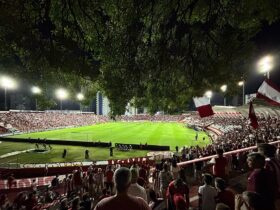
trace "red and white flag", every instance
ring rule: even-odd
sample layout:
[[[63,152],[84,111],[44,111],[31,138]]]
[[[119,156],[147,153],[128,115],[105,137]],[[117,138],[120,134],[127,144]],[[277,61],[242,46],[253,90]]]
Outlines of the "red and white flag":
[[[258,123],[257,119],[253,106],[252,102],[250,102],[249,110],[249,114],[250,124],[254,129],[257,129],[258,127]]]
[[[201,118],[213,115],[214,113],[210,104],[210,99],[207,97],[197,97],[193,98],[194,102],[198,112],[199,112],[199,114]]]
[[[269,79],[265,80],[259,88],[258,90],[257,97],[258,98],[260,98],[266,100],[269,104],[273,105],[280,106],[280,88],[278,87],[273,83]]]

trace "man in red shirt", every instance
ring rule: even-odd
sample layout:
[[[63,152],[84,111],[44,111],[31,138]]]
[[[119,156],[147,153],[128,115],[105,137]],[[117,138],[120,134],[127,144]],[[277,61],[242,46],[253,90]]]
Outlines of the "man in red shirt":
[[[168,204],[172,204],[171,205],[176,207],[175,197],[180,200],[181,198],[179,199],[180,196],[184,198],[187,209],[189,206],[189,189],[187,185],[183,180],[185,180],[185,174],[183,169],[179,171],[179,175],[176,180],[172,181],[169,185],[166,194],[166,196],[169,200]]]
[[[226,179],[227,174],[227,170],[228,164],[227,160],[223,155],[223,150],[221,149],[217,149],[217,153],[218,157],[216,159],[215,157],[215,162],[213,168],[213,174],[215,177],[219,177],[225,179]]]
[[[107,190],[111,189],[110,190],[111,195],[113,192],[113,185],[114,187],[113,179],[114,171],[113,173],[112,167],[113,166],[109,165],[107,170],[105,174],[106,180],[105,185]]]
[[[275,210],[275,206],[274,203],[275,201],[277,188],[276,183],[276,179],[273,174],[268,170],[264,168],[265,162],[265,157],[260,154],[261,153],[250,153],[247,159],[248,167],[253,170],[252,171],[249,176],[248,179],[247,187],[247,191],[250,191],[258,193],[263,199],[264,203],[266,203],[266,210]]]
[[[151,210],[147,203],[141,198],[128,195],[128,189],[131,183],[131,173],[129,169],[127,168],[122,167],[118,169],[117,169],[114,174],[114,179],[116,187],[116,195],[104,199],[97,203],[95,210],[113,210],[111,209],[118,210]]]

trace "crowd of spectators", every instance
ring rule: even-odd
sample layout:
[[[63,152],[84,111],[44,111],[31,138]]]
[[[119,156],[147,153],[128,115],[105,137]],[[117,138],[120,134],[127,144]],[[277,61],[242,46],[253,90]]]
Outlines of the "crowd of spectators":
[[[140,114],[138,115],[122,115],[117,117],[116,120],[125,121],[150,121],[167,122],[178,122],[184,120],[186,116],[184,115],[166,115],[160,114],[154,115],[144,114]]]
[[[280,120],[275,117],[265,117],[258,116],[259,129],[252,129],[247,120],[243,118],[226,119],[218,117],[205,118],[201,124],[209,126],[216,125],[218,129],[230,127],[211,144],[203,148],[197,147],[184,147],[170,159],[164,159],[154,166],[144,165],[139,166],[135,163],[130,166],[119,166],[109,165],[105,170],[93,165],[89,167],[87,171],[78,168],[71,174],[66,175],[63,180],[59,180],[57,175],[53,180],[50,188],[40,190],[34,182],[29,191],[19,193],[12,203],[4,193],[0,197],[0,209],[44,209],[47,205],[60,210],[91,209],[101,210],[114,209],[118,210],[139,209],[143,210],[147,209],[160,210],[168,209],[175,210],[187,210],[193,208],[190,198],[190,190],[193,184],[199,184],[197,192],[199,199],[198,210],[219,210],[223,209],[238,210],[244,209],[249,210],[278,210],[280,206],[280,175],[279,146],[267,144],[280,139]],[[247,186],[245,191],[241,194],[237,194],[228,187],[230,170],[239,170],[243,172],[248,172]],[[179,162],[208,156],[218,154],[212,161],[197,162],[181,168],[176,164]],[[258,151],[249,151],[224,157],[223,152],[244,148],[258,145]],[[144,117],[137,120],[146,120]]]
[[[174,157],[170,159],[164,159],[159,163],[154,166],[146,164],[138,165],[134,163],[131,165],[109,165],[104,169],[94,165],[89,166],[85,172],[81,168],[77,168],[73,173],[66,175],[62,178],[58,176],[54,177],[50,185],[46,188],[38,188],[35,181],[27,191],[21,192],[11,201],[4,193],[0,197],[0,209],[34,209],[87,210],[107,210],[111,209],[120,210],[147,210],[187,210],[191,209],[212,210],[219,210],[223,209],[236,210],[278,210],[280,206],[279,204],[280,188],[280,161],[276,157],[276,147],[269,144],[258,144],[258,152],[252,152],[247,157],[247,161],[249,171],[246,190],[239,195],[228,186],[228,174],[227,167],[229,167],[228,159],[224,157],[222,150],[217,150],[218,155],[213,162],[208,164],[215,167],[213,171],[209,170],[204,173],[200,178],[201,184],[198,188],[197,193],[199,198],[198,207],[191,203],[191,189],[193,184],[190,180],[187,169],[178,167],[177,162],[181,160],[181,157]]]
[[[181,150],[183,158],[189,160],[197,158],[216,154],[216,149],[221,149],[226,152],[256,145],[258,143],[268,143],[273,141],[280,140],[280,120],[276,117],[267,117],[269,118],[262,117],[258,117],[259,129],[253,129],[250,125],[248,120],[244,118],[235,118],[231,119],[223,118],[212,117],[202,119],[204,124],[218,125],[216,127],[231,127],[230,131],[221,133],[223,134],[218,136],[213,143],[203,148],[201,147],[195,146],[187,148],[183,147]],[[231,157],[234,159],[238,158],[238,156],[234,155]],[[202,128],[207,130],[207,127]]]
[[[90,125],[98,123],[107,122],[109,117],[92,114],[86,113],[72,113],[50,112],[0,112],[0,126],[16,130],[22,132],[26,132],[40,130],[44,130],[63,127],[75,126],[79,126]]]

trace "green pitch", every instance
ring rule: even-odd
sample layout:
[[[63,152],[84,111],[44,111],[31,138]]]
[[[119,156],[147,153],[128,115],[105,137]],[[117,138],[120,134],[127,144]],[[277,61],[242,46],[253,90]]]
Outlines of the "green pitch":
[[[174,150],[176,146],[182,147],[185,146],[193,146],[198,145],[202,147],[210,143],[208,136],[203,132],[198,132],[198,139],[196,142],[195,137],[197,132],[192,129],[185,127],[185,125],[178,123],[170,123],[148,122],[113,122],[109,123],[97,124],[96,125],[80,127],[76,128],[69,128],[50,131],[41,132],[25,134],[12,136],[18,138],[46,138],[50,140],[53,139],[69,140],[86,141],[96,141],[117,143],[132,144],[141,144],[159,145],[170,146],[171,150]],[[203,141],[203,137],[206,139]]]

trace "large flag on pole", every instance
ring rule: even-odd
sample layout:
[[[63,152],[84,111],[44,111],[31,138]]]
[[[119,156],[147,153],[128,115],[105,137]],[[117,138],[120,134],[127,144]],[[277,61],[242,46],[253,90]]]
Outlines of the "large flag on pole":
[[[250,124],[254,129],[257,129],[258,127],[258,123],[257,119],[253,106],[252,102],[250,102],[249,110],[249,114]]]
[[[259,88],[258,90],[257,97],[265,100],[272,105],[280,106],[280,88],[278,87],[273,83],[269,79],[265,80]]]
[[[199,114],[201,118],[213,115],[214,113],[210,104],[210,98],[206,97],[197,97],[193,98],[194,102],[198,112],[199,112]]]

